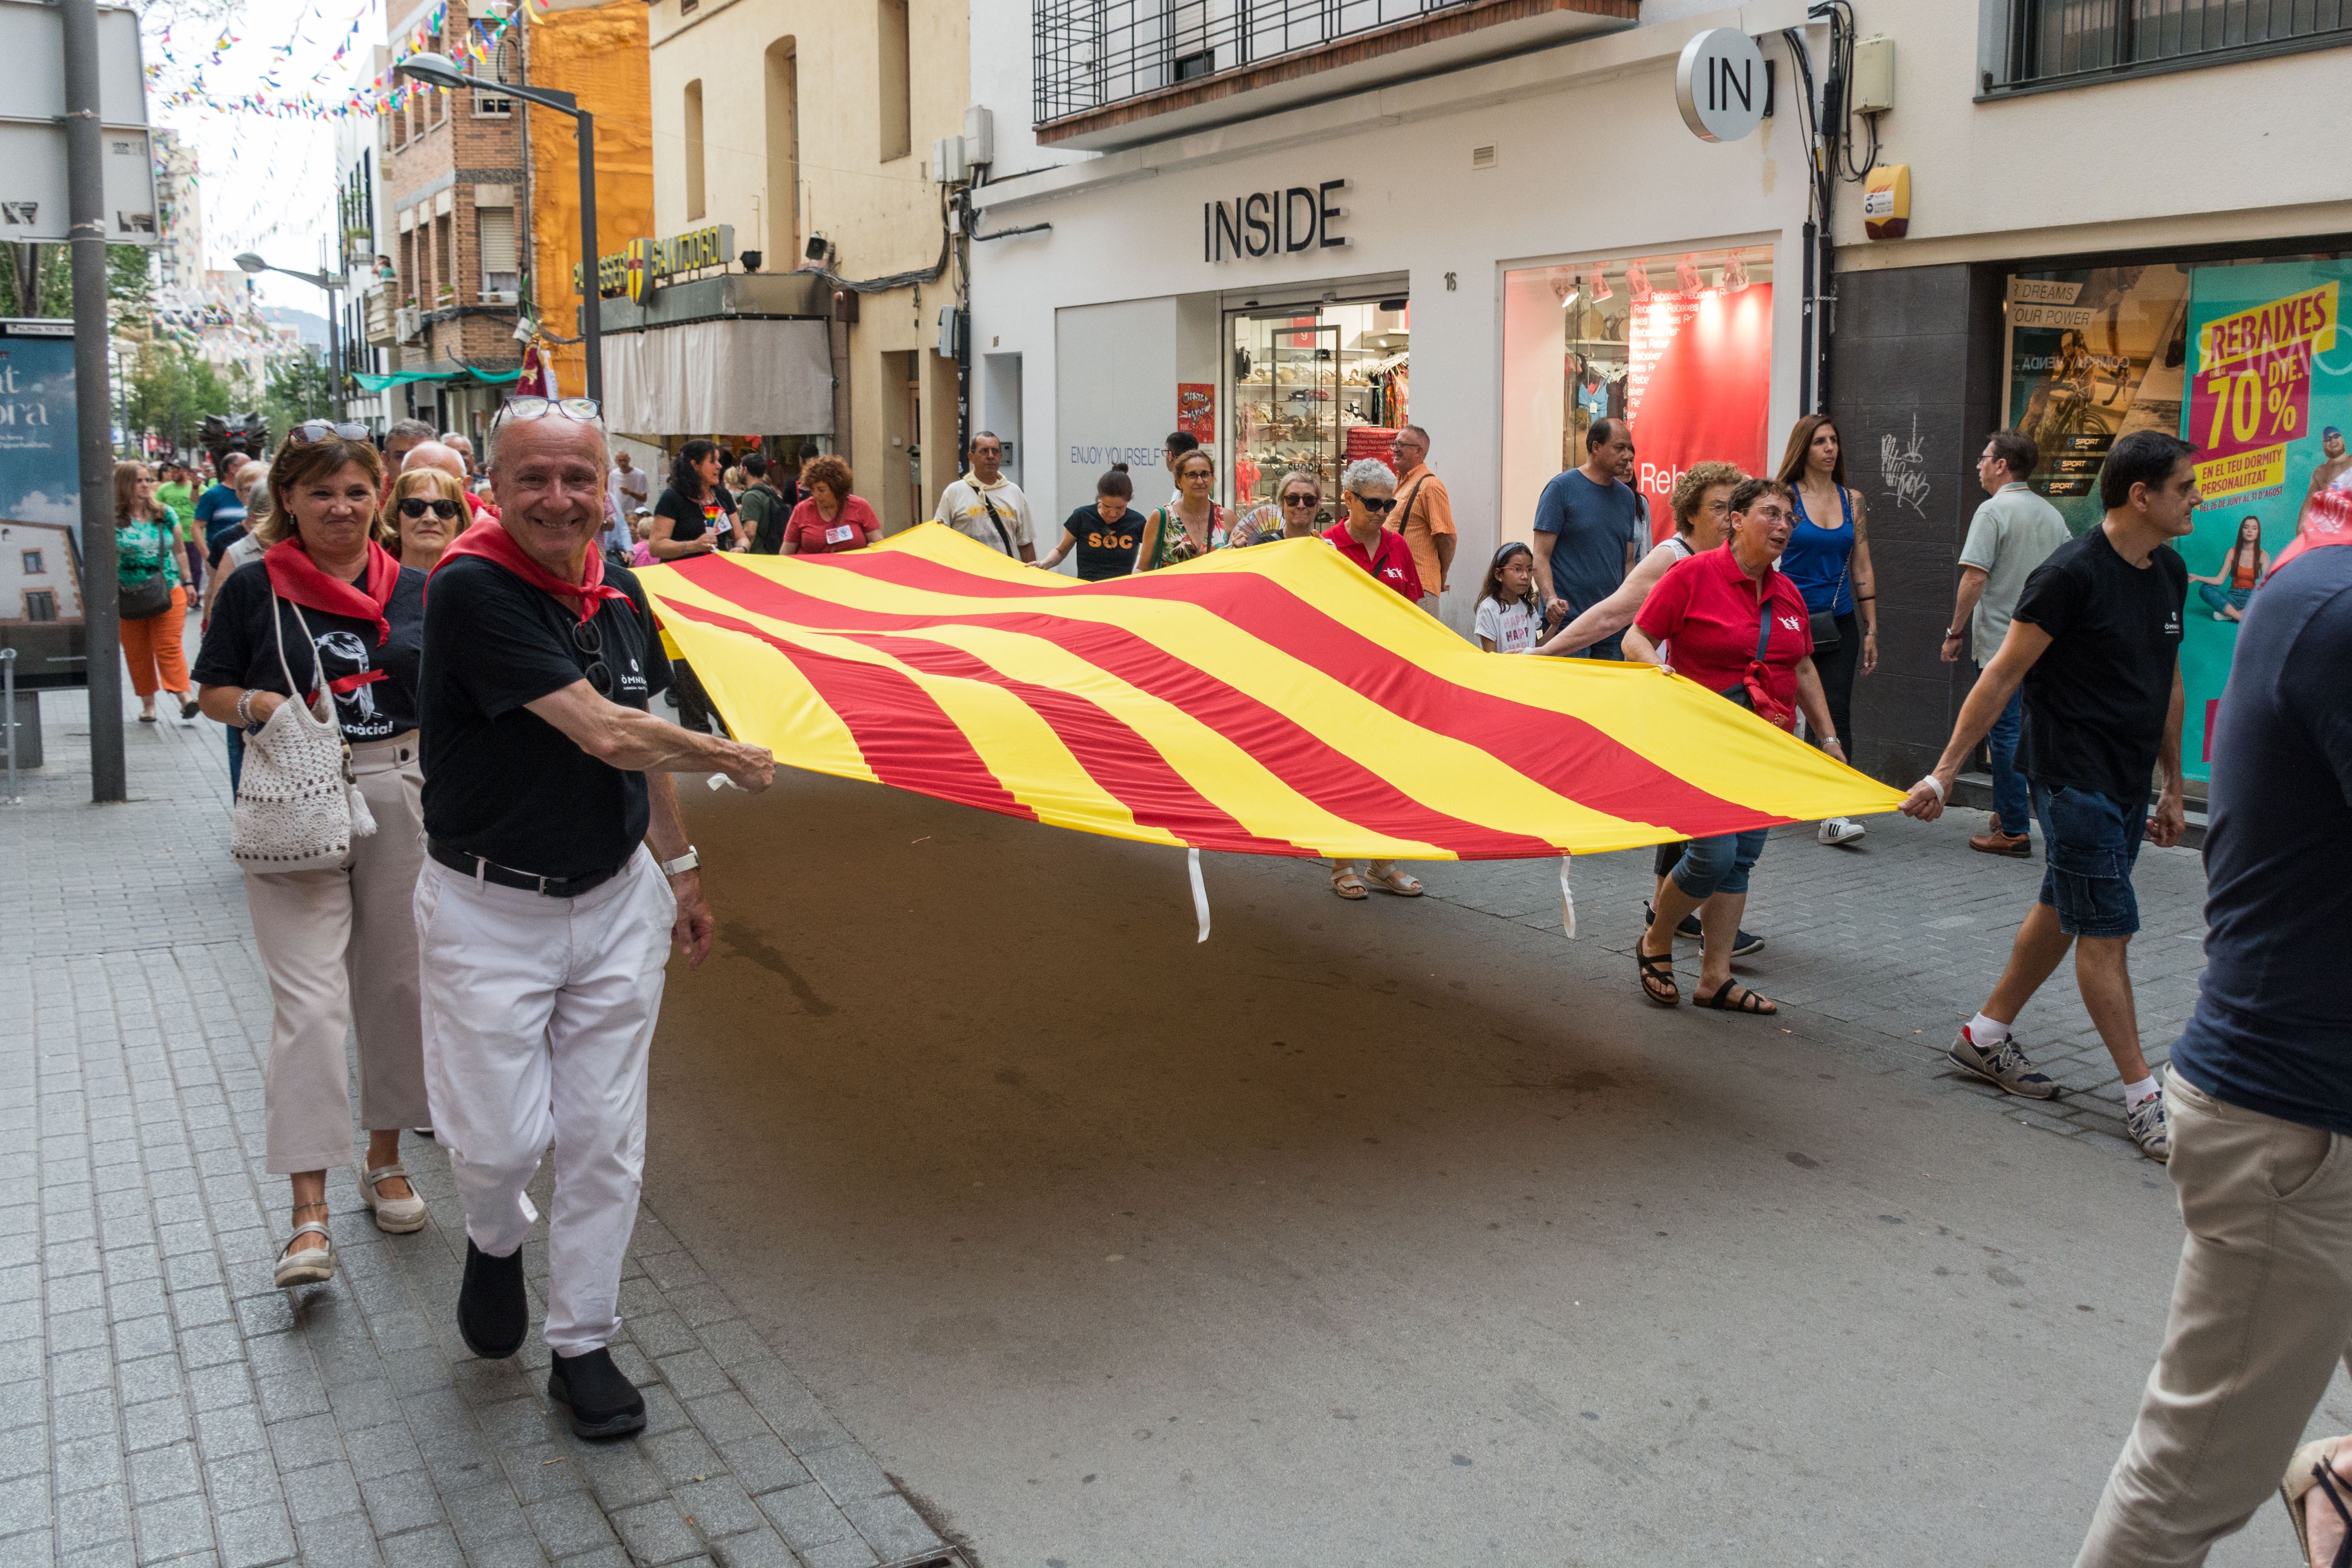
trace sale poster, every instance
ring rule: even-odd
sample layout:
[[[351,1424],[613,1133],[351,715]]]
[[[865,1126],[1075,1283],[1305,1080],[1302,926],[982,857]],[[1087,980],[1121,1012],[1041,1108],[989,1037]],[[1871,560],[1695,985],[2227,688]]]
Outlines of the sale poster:
[[[1672,532],[1672,493],[1682,474],[1697,462],[1727,459],[1749,472],[1766,471],[1772,285],[1757,283],[1731,291],[1717,289],[1652,293],[1633,304],[1627,332],[1626,415],[1636,447],[1634,489],[1647,500],[1654,541]]]
[[[1215,388],[1213,384],[1179,383],[1177,390],[1177,428],[1194,436],[1204,447],[1213,441],[1215,419]]]
[[[85,685],[86,632],[81,595],[79,464],[71,323],[64,321],[0,321],[0,646],[17,649],[16,679],[21,688],[50,688]]]
[[[2352,429],[2352,343],[2339,329],[2339,305],[2352,278],[2352,260],[2318,260],[2195,268],[2184,334],[2188,393],[2178,432],[2195,447],[2201,502],[2191,535],[2178,543],[2191,577],[2181,658],[2186,698],[2184,769],[2192,779],[2210,776],[2210,739],[2230,669],[2240,619],[2261,592],[2261,578],[2309,519],[2333,519],[2352,507],[2352,455],[2347,455],[2345,432]]]

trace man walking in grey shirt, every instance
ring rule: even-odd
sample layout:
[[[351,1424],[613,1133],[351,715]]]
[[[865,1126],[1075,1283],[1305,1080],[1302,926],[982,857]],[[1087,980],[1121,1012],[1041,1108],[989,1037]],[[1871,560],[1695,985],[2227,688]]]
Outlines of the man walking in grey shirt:
[[[1978,476],[1989,496],[1974,515],[1959,557],[1961,572],[1955,609],[1939,653],[1944,662],[1956,662],[1965,646],[1981,668],[2000,648],[2026,580],[2071,534],[2060,512],[2026,483],[2040,456],[2033,440],[2021,431],[1994,431],[1979,460]],[[1989,832],[1970,837],[1969,847],[1983,853],[2030,858],[2030,787],[2016,763],[2024,696],[2021,684],[1988,732],[1995,809]]]

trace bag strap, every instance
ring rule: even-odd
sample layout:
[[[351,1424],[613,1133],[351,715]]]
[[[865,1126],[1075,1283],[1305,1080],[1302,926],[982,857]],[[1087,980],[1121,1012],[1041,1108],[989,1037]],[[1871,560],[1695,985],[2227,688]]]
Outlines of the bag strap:
[[[1772,616],[1772,598],[1769,582],[1759,584],[1759,637],[1755,660],[1759,666],[1765,662],[1768,655]]]
[[[975,490],[990,520],[999,534],[1005,553],[1010,557],[1017,556],[1010,542],[1009,534],[994,508],[987,491],[975,486]]]
[[[335,728],[340,739],[340,721],[331,695],[327,696],[327,718],[320,719],[315,705],[319,696],[325,693],[323,668],[299,605],[285,599],[284,604],[293,610],[305,642],[311,647],[314,679],[313,691],[299,697],[299,705],[310,712],[314,721]],[[284,646],[282,616],[277,612],[281,598],[273,591],[271,597],[272,616],[279,664],[286,679],[290,700],[295,700],[297,683],[291,674]]]

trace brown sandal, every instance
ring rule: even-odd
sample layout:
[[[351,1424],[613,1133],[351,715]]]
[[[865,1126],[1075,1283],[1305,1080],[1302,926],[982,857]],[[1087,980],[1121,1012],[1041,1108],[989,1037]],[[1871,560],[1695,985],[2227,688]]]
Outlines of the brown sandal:
[[[1670,1007],[1679,1005],[1682,996],[1675,980],[1672,955],[1649,955],[1642,952],[1637,944],[1635,954],[1640,982],[1645,999],[1657,1005]]]

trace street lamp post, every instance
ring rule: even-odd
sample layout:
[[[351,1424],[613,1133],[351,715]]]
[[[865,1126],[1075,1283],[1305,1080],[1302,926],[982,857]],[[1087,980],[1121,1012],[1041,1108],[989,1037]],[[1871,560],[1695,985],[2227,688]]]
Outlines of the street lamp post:
[[[340,421],[344,417],[345,408],[340,328],[340,303],[336,295],[347,286],[347,279],[341,275],[323,272],[312,273],[272,266],[256,253],[248,252],[236,255],[235,263],[248,275],[269,271],[299,279],[328,292],[329,354],[334,417]]]
[[[426,52],[410,55],[396,65],[394,73],[428,85],[452,90],[466,87],[496,96],[517,98],[561,112],[574,119],[580,184],[582,264],[582,323],[586,396],[602,404],[604,395],[596,239],[593,114],[580,108],[574,93],[481,80],[466,74],[446,56]]]

